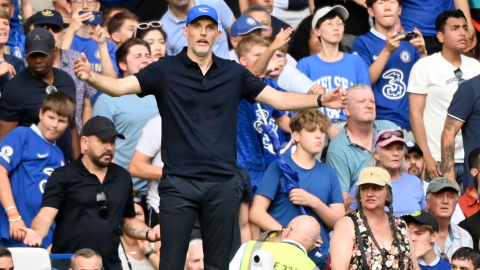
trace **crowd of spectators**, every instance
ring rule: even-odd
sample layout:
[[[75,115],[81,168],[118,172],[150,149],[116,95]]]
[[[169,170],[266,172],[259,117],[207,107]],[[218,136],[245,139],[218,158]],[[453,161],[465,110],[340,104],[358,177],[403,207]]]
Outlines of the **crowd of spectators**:
[[[43,248],[54,254],[72,254],[70,269],[179,270],[302,269],[480,269],[480,89],[480,45],[476,43],[480,28],[480,0],[351,0],[347,1],[305,0],[164,0],[37,0],[0,0],[0,203],[4,210],[0,214],[0,269],[14,269],[15,258],[8,248]]]

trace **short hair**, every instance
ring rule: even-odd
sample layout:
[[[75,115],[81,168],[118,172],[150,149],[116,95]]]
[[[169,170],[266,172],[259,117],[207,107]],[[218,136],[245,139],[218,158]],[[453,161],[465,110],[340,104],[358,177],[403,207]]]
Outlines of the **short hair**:
[[[54,92],[46,96],[46,97],[43,103],[42,108],[43,114],[47,111],[51,111],[61,116],[67,116],[69,121],[74,119],[76,104],[75,106],[75,101],[72,97],[67,94],[63,92],[57,91],[59,92]]]
[[[116,32],[118,32],[126,20],[134,20],[138,22],[140,22],[140,21],[139,17],[135,14],[128,11],[126,12],[121,12],[116,14],[112,17],[110,19],[107,25],[107,30],[110,35],[111,35]]]
[[[22,29],[23,27],[23,31],[25,35],[27,35],[34,23],[34,15],[31,16],[25,20]]]
[[[289,48],[289,44],[287,43],[279,49],[283,53],[287,54]],[[267,37],[265,37],[266,40],[269,46],[275,41],[275,37],[271,36]]]
[[[375,3],[379,0],[366,0],[366,3],[367,7],[372,7],[374,3]],[[397,1],[401,7],[402,4],[402,0],[397,0]]]
[[[465,260],[470,261],[474,264],[474,269],[476,269],[480,268],[480,253],[477,251],[469,247],[461,247],[454,252],[452,256],[451,261],[456,260]]]
[[[75,267],[75,262],[78,257],[83,257],[88,259],[93,257],[96,256],[99,258],[100,269],[103,269],[103,265],[102,258],[100,255],[100,254],[93,250],[88,248],[78,250],[72,257],[71,260],[70,268],[74,270],[76,270]]]
[[[413,224],[417,227],[419,231],[423,233],[423,232],[427,231],[431,234],[433,234],[435,232],[432,226],[427,224],[420,223],[412,219],[407,222],[406,222],[409,227],[412,223]]]
[[[126,63],[126,59],[128,54],[131,47],[135,45],[140,45],[144,46],[148,49],[149,53],[151,52],[150,47],[150,45],[145,41],[141,39],[137,38],[130,38],[124,42],[117,50],[115,54],[116,56],[116,62],[119,69],[121,69],[119,65],[121,62]]]
[[[249,52],[254,46],[257,46],[268,47],[269,45],[266,39],[262,37],[256,36],[249,36],[244,38],[238,43],[236,50],[235,48],[235,50],[239,59],[242,55],[243,56]]]
[[[435,21],[435,25],[437,32],[441,32],[444,33],[446,23],[449,18],[464,18],[466,21],[466,18],[462,10],[458,9],[456,10],[447,10],[443,12],[438,15]]]
[[[10,258],[12,257],[12,253],[11,252],[8,248],[1,246],[0,247],[0,258],[5,257],[10,257]]]
[[[330,119],[324,114],[317,109],[311,109],[309,110],[302,110],[297,112],[291,117],[290,124],[290,128],[292,133],[296,131],[299,132],[303,129],[307,129],[305,130],[310,131],[316,129],[319,125],[322,132],[326,132],[332,123]]]
[[[119,13],[122,12],[129,12],[129,10],[125,8],[115,7],[107,9],[104,12],[103,10],[102,22],[101,26],[106,28],[110,20],[113,16],[111,16],[112,13],[118,11]]]
[[[243,15],[247,15],[251,13],[252,12],[265,12],[269,17],[270,23],[271,25],[271,16],[268,10],[265,6],[259,5],[251,5],[253,6],[249,6],[247,9],[246,8],[242,14]]]
[[[5,9],[0,7],[0,18],[1,18],[5,19],[10,20],[10,19],[9,15]]]

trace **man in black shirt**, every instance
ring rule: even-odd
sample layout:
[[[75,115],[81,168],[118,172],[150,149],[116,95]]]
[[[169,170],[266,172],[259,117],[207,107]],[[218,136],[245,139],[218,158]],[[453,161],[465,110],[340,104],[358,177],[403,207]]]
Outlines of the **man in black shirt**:
[[[238,186],[240,174],[236,169],[237,153],[237,117],[239,101],[243,98],[251,102],[260,101],[281,110],[292,110],[317,107],[323,103],[327,107],[341,108],[346,98],[345,94],[333,90],[322,96],[281,92],[269,87],[243,67],[232,61],[222,59],[212,54],[213,43],[220,38],[221,33],[218,29],[218,16],[214,8],[204,5],[198,5],[190,9],[183,32],[188,41],[188,47],[176,56],[162,58],[158,61],[149,65],[138,73],[122,79],[107,77],[91,71],[85,55],[76,60],[75,72],[78,78],[86,81],[97,89],[112,96],[120,96],[128,94],[136,94],[143,96],[151,94],[155,96],[162,119],[162,159],[164,163],[163,176],[159,186],[161,200],[160,209],[160,225],[162,229],[162,240],[160,270],[183,270],[190,236],[194,221],[198,212],[204,243],[205,269],[214,270],[228,269],[230,255],[240,200],[240,194]]]
[[[75,100],[76,96],[76,87],[72,78],[65,72],[53,67],[53,63],[55,58],[55,52],[60,49],[55,47],[55,38],[47,29],[39,28],[31,31],[26,35],[25,50],[27,57],[28,68],[20,72],[7,83],[3,88],[0,100],[0,141],[13,129],[18,126],[30,126],[39,122],[39,111],[46,96],[50,93],[58,91],[65,92]],[[66,162],[71,158],[76,159],[80,153],[79,138],[74,119],[70,123],[70,132],[64,132],[57,142],[64,155]]]
[[[56,225],[53,237],[52,253],[74,253],[81,248],[90,248],[99,252],[104,261],[105,270],[114,270],[121,269],[121,262],[118,255],[118,248],[120,244],[119,225],[125,234],[135,239],[155,241],[159,240],[160,233],[157,225],[153,230],[136,218],[133,199],[133,186],[130,175],[126,169],[112,162],[115,151],[115,138],[126,139],[123,135],[117,132],[112,121],[105,117],[97,116],[87,121],[84,127],[81,143],[83,154],[75,161],[54,171],[48,180],[45,189],[40,211],[31,224],[31,229],[22,229],[27,233],[23,242],[30,246],[39,246],[54,221]]]

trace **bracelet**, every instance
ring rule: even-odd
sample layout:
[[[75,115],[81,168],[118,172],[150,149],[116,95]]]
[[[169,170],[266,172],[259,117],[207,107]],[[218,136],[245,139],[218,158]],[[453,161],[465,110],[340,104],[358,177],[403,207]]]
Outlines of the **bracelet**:
[[[16,219],[12,220],[9,219],[8,221],[11,222],[15,222],[20,220],[21,219],[23,218],[20,216]]]
[[[323,107],[322,100],[321,102],[322,95],[319,95],[317,99],[317,102],[319,107]]]
[[[19,216],[20,215],[18,211],[17,212],[12,214],[8,214],[7,217],[10,218],[15,216]]]
[[[147,253],[145,255],[148,260],[149,258],[152,254],[155,254],[155,250],[153,249],[152,249]]]
[[[151,229],[150,229],[146,231],[146,240],[149,241],[150,241],[148,237],[149,232],[150,234]]]
[[[5,209],[5,213],[6,212],[13,209],[17,209],[17,207],[15,206],[11,207],[9,207]]]

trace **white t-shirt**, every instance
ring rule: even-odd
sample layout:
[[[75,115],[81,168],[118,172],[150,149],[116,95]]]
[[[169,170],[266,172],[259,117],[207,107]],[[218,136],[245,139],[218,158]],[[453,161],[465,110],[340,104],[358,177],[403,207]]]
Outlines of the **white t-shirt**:
[[[424,119],[427,141],[429,149],[433,157],[437,161],[441,161],[441,134],[443,130],[448,109],[454,94],[458,88],[458,81],[453,72],[458,68],[446,61],[440,53],[436,53],[432,55],[421,59],[413,66],[411,71],[407,89],[408,93],[425,94],[426,96],[424,115]],[[478,60],[461,55],[462,63],[460,68],[463,73],[463,79],[467,80],[479,74],[480,74],[480,63]],[[461,132],[459,132],[455,139],[455,156],[454,154],[455,163],[464,163],[464,152]]]
[[[152,158],[151,163],[154,166],[161,167],[165,166],[162,160],[160,151],[161,147],[161,134],[162,136],[161,128],[162,124],[160,115],[149,121],[142,131],[141,136],[136,147],[136,150]],[[159,205],[160,199],[158,191],[158,186],[160,179],[156,180],[150,181],[147,182],[148,191],[147,200],[148,205],[152,207],[156,213],[159,213]]]

